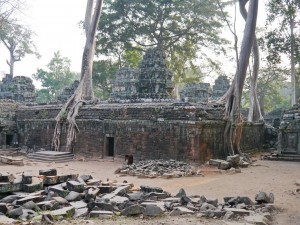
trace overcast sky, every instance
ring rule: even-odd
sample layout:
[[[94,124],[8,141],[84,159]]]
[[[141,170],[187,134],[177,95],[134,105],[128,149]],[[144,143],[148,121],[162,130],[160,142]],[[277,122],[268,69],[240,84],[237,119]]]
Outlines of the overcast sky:
[[[34,41],[37,47],[38,51],[42,57],[38,60],[33,56],[27,56],[19,62],[15,63],[15,75],[22,75],[31,77],[32,74],[36,72],[37,68],[45,68],[53,56],[55,51],[60,51],[62,56],[68,57],[71,61],[71,67],[72,71],[79,72],[81,67],[81,61],[85,38],[82,31],[79,26],[79,22],[84,19],[86,0],[26,0],[28,6],[21,18],[22,22],[29,25],[36,34]],[[9,57],[5,48],[1,44],[0,49],[0,72],[4,72],[8,73],[9,68],[6,61]],[[258,19],[259,23],[262,25],[265,17],[261,2],[260,7],[261,8]],[[245,23],[242,22],[237,25],[242,30]],[[232,37],[229,32],[224,31],[231,39]]]

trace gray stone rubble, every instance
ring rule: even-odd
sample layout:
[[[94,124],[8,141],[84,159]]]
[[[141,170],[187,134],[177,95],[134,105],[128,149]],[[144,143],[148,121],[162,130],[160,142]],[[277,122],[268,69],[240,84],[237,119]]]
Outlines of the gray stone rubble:
[[[146,160],[144,161],[139,161],[130,165],[128,165],[124,163],[122,167],[116,170],[116,173],[147,178],[155,178],[160,177],[168,179],[173,178],[177,178],[187,176],[191,176],[198,175],[197,173],[197,169],[188,163],[174,160]]]
[[[266,225],[271,224],[272,213],[275,209],[274,204],[274,195],[271,193],[259,192],[255,197],[255,201],[246,196],[224,197],[224,203],[219,202],[218,199],[208,198],[202,195],[188,196],[184,189],[180,189],[176,195],[172,196],[161,188],[157,187],[142,186],[134,189],[132,184],[126,182],[120,183],[106,181],[106,182],[99,181],[89,186],[89,180],[97,180],[88,175],[57,175],[54,169],[46,171],[40,171],[41,175],[37,178],[42,180],[43,188],[36,187],[36,190],[31,193],[25,193],[22,189],[18,191],[6,189],[6,191],[1,190],[0,205],[0,224],[10,224],[19,221],[36,222],[40,224],[52,224],[57,220],[83,218],[99,218],[104,219],[111,218],[115,216],[138,216],[139,218],[150,217],[173,216],[189,215],[199,217],[212,218],[226,220],[235,220],[244,221],[251,224],[259,224]],[[169,166],[179,164],[175,160]],[[20,182],[17,177],[15,182]],[[21,181],[21,187],[25,180]],[[0,186],[5,183],[1,181]],[[5,179],[2,175],[0,179]],[[36,179],[32,179],[34,183]],[[187,165],[182,164],[183,167]],[[45,176],[48,174],[52,176]]]

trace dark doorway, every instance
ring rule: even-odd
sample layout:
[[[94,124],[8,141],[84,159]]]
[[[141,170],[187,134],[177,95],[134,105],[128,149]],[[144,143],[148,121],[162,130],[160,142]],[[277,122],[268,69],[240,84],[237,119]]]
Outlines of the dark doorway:
[[[12,146],[13,144],[13,135],[8,135],[7,133],[6,138],[6,145]]]
[[[107,137],[106,144],[107,142],[106,147],[107,145],[106,153],[107,151],[107,156],[112,157],[114,157],[114,137]]]

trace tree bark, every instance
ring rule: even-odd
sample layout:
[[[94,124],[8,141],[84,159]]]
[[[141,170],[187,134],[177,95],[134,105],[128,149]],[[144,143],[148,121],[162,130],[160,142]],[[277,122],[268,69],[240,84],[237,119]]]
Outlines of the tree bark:
[[[225,112],[225,118],[227,121],[224,133],[225,155],[232,154],[242,154],[240,147],[240,142],[242,131],[242,122],[240,114],[240,110],[241,98],[248,65],[252,46],[254,41],[258,7],[258,0],[250,0],[249,5],[247,18],[241,47],[239,60],[239,64],[234,77],[233,82],[231,86],[224,99],[226,99]]]
[[[81,73],[81,77],[79,85],[75,92],[68,100],[62,108],[56,118],[56,125],[53,138],[52,145],[55,151],[59,151],[61,142],[60,137],[63,123],[67,120],[68,127],[67,132],[67,136],[66,151],[71,151],[76,141],[76,136],[79,131],[76,121],[77,116],[80,108],[83,104],[84,101],[91,100],[94,98],[92,84],[92,72],[93,62],[95,43],[95,36],[99,21],[102,7],[103,0],[98,0],[95,7],[91,23],[88,27],[88,29],[85,47],[83,52]],[[87,7],[90,11],[90,1],[89,0]],[[68,116],[65,118],[66,114]]]
[[[254,33],[254,39],[253,43],[252,50],[254,61],[252,69],[252,75],[250,81],[250,104],[248,116],[248,122],[256,122],[264,119],[262,115],[259,103],[257,96],[257,83],[259,68],[260,61],[259,56],[259,49],[258,47],[256,35]],[[245,21],[247,20],[247,12],[245,6],[248,1],[249,0],[240,0],[239,3],[240,12]]]
[[[290,19],[290,23],[291,39],[291,50],[290,57],[291,75],[291,104],[292,106],[296,104],[296,87],[295,70],[295,61],[294,57],[295,49],[295,45],[294,28],[295,24],[294,23],[294,18]]]

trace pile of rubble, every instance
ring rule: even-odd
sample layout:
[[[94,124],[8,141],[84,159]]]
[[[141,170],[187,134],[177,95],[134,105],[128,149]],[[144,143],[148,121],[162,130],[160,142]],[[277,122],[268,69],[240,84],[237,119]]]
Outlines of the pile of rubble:
[[[241,156],[237,154],[232,156],[227,156],[227,158],[226,160],[216,159],[210,159],[208,162],[208,164],[212,166],[216,166],[221,170],[227,170],[233,168],[246,168],[250,165],[249,160],[244,157]]]
[[[187,176],[191,176],[198,175],[197,170],[196,168],[185,162],[178,161],[174,160],[147,160],[145,161],[139,161],[139,162],[128,165],[129,164],[123,164],[122,167],[116,170],[116,173],[120,174],[133,176],[137,176],[140,178],[155,178],[159,177],[166,178],[177,178]]]
[[[103,182],[93,178],[89,175],[58,175],[55,169],[40,171],[40,175],[36,178],[39,182],[34,181],[33,177],[22,174],[17,178],[11,175],[2,175],[0,186],[0,224],[13,223],[17,220],[27,221],[27,224],[38,222],[42,222],[42,224],[53,224],[55,220],[85,218],[112,218],[116,216],[134,216],[147,217],[192,215],[197,217],[201,217],[231,219],[240,219],[257,224],[270,224],[271,213],[274,209],[274,197],[272,193],[268,196],[265,192],[261,192],[255,196],[255,203],[249,197],[228,197],[224,198],[224,203],[219,203],[217,199],[210,199],[203,196],[187,196],[184,189],[180,189],[177,195],[172,196],[161,188],[144,186],[134,189],[133,185],[126,182],[120,183],[107,181]]]

